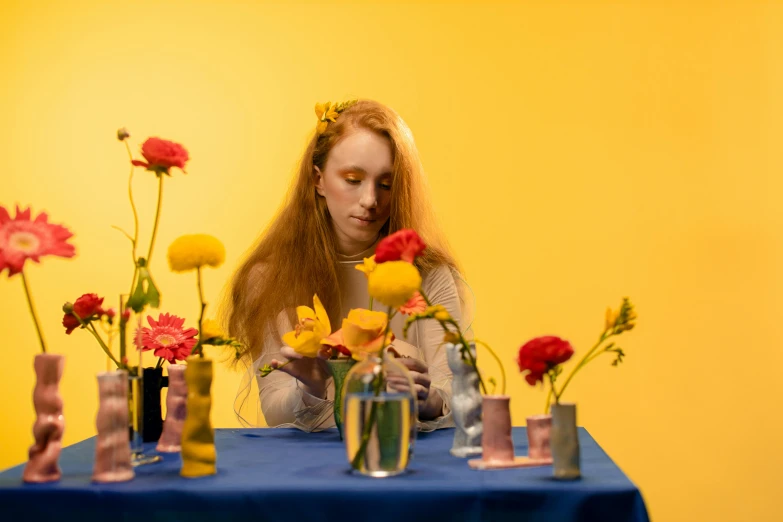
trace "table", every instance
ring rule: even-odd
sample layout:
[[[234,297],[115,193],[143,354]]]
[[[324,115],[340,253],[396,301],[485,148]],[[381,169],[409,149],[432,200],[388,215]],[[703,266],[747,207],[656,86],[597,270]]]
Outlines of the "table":
[[[551,467],[487,471],[470,470],[465,459],[457,459],[448,453],[453,437],[453,429],[419,434],[409,474],[383,479],[372,479],[350,474],[344,448],[335,430],[307,434],[292,429],[217,429],[218,475],[188,480],[179,476],[180,454],[165,454],[162,462],[137,468],[133,482],[99,485],[90,483],[94,453],[94,437],[62,449],[60,462],[64,477],[58,483],[31,485],[21,483],[23,465],[0,472],[0,520],[105,522],[122,521],[150,522],[184,520],[194,522],[213,520],[224,522],[354,520],[407,522],[413,520],[440,521],[579,521],[648,522],[648,515],[639,491],[584,429],[579,427],[583,479],[567,482],[553,480]],[[514,427],[513,434],[518,456],[527,453],[526,429]],[[153,443],[145,446],[152,451]]]

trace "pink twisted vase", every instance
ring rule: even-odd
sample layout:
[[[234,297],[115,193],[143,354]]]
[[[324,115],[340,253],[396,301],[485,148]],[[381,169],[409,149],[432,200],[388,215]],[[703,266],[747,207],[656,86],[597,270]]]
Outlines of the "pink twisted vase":
[[[96,420],[97,435],[95,459],[92,480],[99,483],[129,481],[135,476],[131,462],[128,425],[129,421],[128,400],[128,374],[125,370],[98,373],[99,397],[99,408]]]
[[[188,388],[185,379],[185,371],[186,365],[182,364],[168,365],[168,390],[166,402],[167,415],[163,426],[163,430],[155,451],[166,453],[173,453],[181,451],[181,440],[187,409],[187,402]]]
[[[56,481],[61,478],[61,471],[58,464],[65,424],[63,413],[63,402],[59,392],[59,383],[61,379],[64,367],[64,357],[60,355],[45,353],[35,355],[34,366],[36,377],[36,382],[33,393],[33,401],[36,414],[36,420],[33,427],[34,443],[29,449],[29,459],[23,471],[23,481],[33,483],[39,483]]]

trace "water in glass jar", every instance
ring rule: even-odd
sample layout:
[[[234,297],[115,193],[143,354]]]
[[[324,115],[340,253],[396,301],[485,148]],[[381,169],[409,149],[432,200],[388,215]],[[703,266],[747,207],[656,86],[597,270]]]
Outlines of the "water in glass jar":
[[[375,477],[386,477],[403,473],[407,467],[415,439],[416,430],[414,398],[409,394],[400,393],[375,395],[371,393],[350,393],[345,395],[344,410],[344,431],[348,460],[352,463],[357,453],[361,449],[365,428],[373,416],[373,405],[375,410],[373,425],[366,443],[363,456],[355,467],[354,471]]]

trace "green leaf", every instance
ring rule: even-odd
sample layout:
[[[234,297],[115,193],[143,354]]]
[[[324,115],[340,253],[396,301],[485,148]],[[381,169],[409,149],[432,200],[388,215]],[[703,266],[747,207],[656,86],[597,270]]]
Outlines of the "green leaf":
[[[151,277],[149,270],[144,266],[139,267],[138,281],[135,290],[128,301],[128,305],[138,314],[148,305],[154,308],[158,307],[160,303],[160,294]]]

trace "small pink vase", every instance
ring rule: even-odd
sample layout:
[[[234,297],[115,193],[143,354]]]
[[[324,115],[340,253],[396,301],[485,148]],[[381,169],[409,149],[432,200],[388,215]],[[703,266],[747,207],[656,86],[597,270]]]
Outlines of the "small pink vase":
[[[536,415],[527,417],[528,457],[534,460],[544,460],[552,458],[550,447],[552,420],[552,415]]]
[[[483,462],[500,463],[511,463],[515,461],[510,411],[510,397],[502,395],[483,396],[482,409],[483,413],[482,458]]]
[[[166,402],[167,415],[163,426],[163,430],[155,451],[166,453],[175,453],[181,451],[181,438],[187,410],[187,402],[188,388],[185,379],[185,373],[186,365],[177,364],[168,366],[168,390]]]
[[[128,398],[128,375],[126,370],[99,373],[97,377],[99,390],[99,408],[96,420],[97,435],[95,459],[92,480],[101,483],[129,481],[135,477],[131,461],[128,425],[129,421]]]
[[[34,443],[29,449],[29,459],[23,471],[23,481],[31,483],[40,483],[56,481],[61,478],[61,471],[58,464],[65,424],[63,413],[63,402],[59,392],[59,383],[61,379],[64,367],[64,357],[60,355],[45,353],[35,355],[34,366],[36,377],[36,382],[33,393],[33,401],[36,414],[36,419],[33,427]]]

